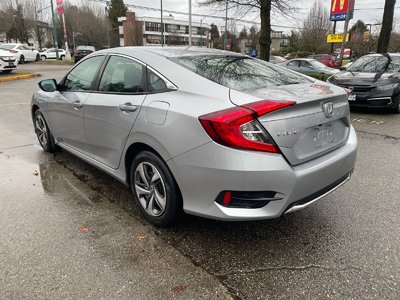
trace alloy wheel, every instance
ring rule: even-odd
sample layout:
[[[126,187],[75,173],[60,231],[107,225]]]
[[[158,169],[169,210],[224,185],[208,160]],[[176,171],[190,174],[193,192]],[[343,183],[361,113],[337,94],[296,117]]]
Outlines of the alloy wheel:
[[[36,133],[39,141],[42,147],[46,147],[48,143],[48,137],[47,128],[43,117],[40,114],[36,116],[35,123]]]
[[[160,173],[154,165],[148,162],[141,162],[136,168],[134,175],[134,186],[137,197],[141,205],[148,214],[152,216],[161,216],[164,212],[166,208],[166,202],[167,198],[165,184],[162,177]]]

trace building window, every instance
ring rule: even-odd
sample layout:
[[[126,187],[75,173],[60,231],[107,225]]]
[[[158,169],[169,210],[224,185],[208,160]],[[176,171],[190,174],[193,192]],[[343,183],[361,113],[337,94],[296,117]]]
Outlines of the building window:
[[[159,32],[162,30],[160,30],[161,28],[160,23],[152,22],[146,22],[145,25],[145,30],[148,31]]]

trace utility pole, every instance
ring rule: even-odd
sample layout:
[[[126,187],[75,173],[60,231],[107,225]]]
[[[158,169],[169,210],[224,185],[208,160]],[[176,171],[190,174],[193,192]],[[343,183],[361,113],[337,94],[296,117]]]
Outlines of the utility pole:
[[[337,21],[334,21],[333,30],[333,34],[337,33],[336,32],[336,25]],[[331,43],[331,54],[335,53],[334,52],[334,43]]]
[[[110,1],[107,1],[106,4],[105,10],[106,14],[105,19],[106,17],[106,22],[107,38],[107,48],[110,48],[110,34],[109,30],[110,32],[109,19],[109,11]],[[75,49],[75,44],[74,47]]]
[[[344,29],[342,41],[340,54],[339,59],[339,66],[342,66],[343,58],[343,54],[347,36],[348,28],[350,17],[350,10],[353,6],[353,1],[355,0],[349,0],[348,5],[345,22],[344,27]]]
[[[226,8],[225,23],[224,41],[224,50],[226,50],[227,42],[227,26],[228,10],[228,0],[226,0]]]
[[[52,17],[53,31],[53,43],[56,50],[56,57],[57,61],[59,59],[58,50],[57,32],[56,27],[55,21],[54,12],[53,0],[50,0],[51,8]]]
[[[71,59],[71,56],[69,50],[67,38],[66,24],[65,19],[65,13],[63,13],[62,16],[64,31],[65,47],[66,55],[66,59]]]
[[[193,46],[192,45],[192,5],[191,0],[189,0],[189,47]]]
[[[161,32],[161,44],[163,48],[164,44],[164,31],[163,16],[163,11],[162,0],[160,0],[160,4],[161,8],[160,6],[161,14],[161,22],[160,26]]]

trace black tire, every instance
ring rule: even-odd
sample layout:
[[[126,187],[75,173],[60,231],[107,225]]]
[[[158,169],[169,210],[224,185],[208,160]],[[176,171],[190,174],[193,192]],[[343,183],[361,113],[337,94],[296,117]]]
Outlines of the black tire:
[[[395,105],[392,110],[393,113],[400,114],[400,93],[397,98],[394,103],[395,103]]]
[[[19,61],[20,64],[24,64],[25,62],[25,57],[22,55],[21,54]]]
[[[42,55],[41,58],[42,61],[46,61],[47,59],[48,58],[44,55]]]
[[[40,55],[38,53],[35,60],[35,61],[39,61],[40,59]]]
[[[130,177],[133,196],[139,207],[141,212],[150,223],[156,226],[163,227],[171,225],[177,221],[183,212],[182,198],[178,187],[172,174],[163,160],[155,154],[149,151],[142,151],[134,159],[131,166]],[[150,193],[145,196],[139,198],[137,190],[137,186],[144,186],[141,180],[142,178],[139,170],[141,166],[146,168],[151,175],[150,171],[154,171],[153,167],[158,171],[159,179],[155,180],[153,184],[151,182],[151,178],[147,176],[148,187],[146,187]],[[162,194],[165,203],[164,208],[157,203],[161,203],[156,196]],[[154,203],[150,208],[149,203]],[[146,211],[145,205],[149,206]],[[145,170],[143,173],[149,175]],[[151,210],[153,214],[152,214],[147,210]],[[153,196],[153,202],[151,199]]]
[[[65,60],[65,56],[63,55],[61,55],[60,58],[60,60]]]
[[[47,124],[43,115],[40,109],[39,109],[35,111],[34,118],[34,128],[40,145],[43,149],[43,150],[47,152],[52,153],[54,152],[56,148],[54,143],[54,139]]]

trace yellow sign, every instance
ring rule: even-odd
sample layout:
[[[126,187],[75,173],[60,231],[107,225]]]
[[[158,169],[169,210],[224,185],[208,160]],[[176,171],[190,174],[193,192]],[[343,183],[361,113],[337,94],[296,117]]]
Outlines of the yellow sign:
[[[341,43],[343,39],[343,34],[330,34],[328,35],[327,36],[327,42],[330,43]],[[346,38],[346,42],[348,42],[349,38],[349,34],[347,34]]]

